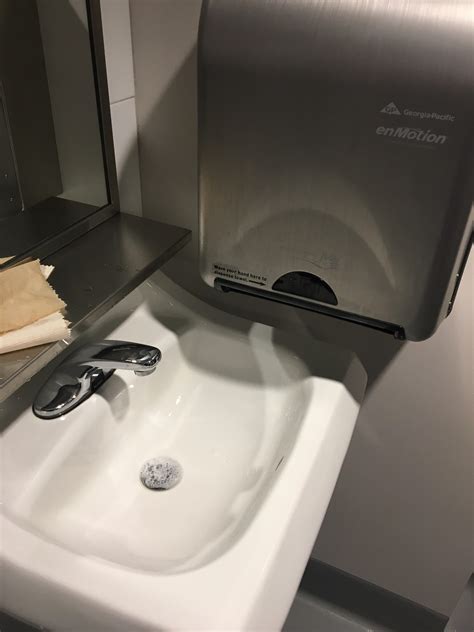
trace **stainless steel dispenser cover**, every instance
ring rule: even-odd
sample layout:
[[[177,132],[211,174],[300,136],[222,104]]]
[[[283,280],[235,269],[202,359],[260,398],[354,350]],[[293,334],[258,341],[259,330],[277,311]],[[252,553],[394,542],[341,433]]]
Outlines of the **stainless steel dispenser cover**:
[[[378,0],[206,0],[202,9],[199,48],[199,148],[201,273],[206,282],[221,289],[243,291],[377,327],[414,340],[429,338],[450,309],[472,234],[473,75],[474,35],[471,1]]]

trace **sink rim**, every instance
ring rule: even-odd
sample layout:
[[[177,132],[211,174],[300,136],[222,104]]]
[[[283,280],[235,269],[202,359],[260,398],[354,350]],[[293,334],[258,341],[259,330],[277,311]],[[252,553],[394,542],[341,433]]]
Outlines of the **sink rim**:
[[[47,569],[48,582],[56,585],[61,592],[68,591],[87,603],[97,601],[97,590],[100,585],[102,607],[115,610],[141,624],[158,626],[162,629],[184,628],[191,621],[207,620],[208,629],[224,629],[229,613],[219,612],[225,621],[221,624],[214,615],[210,620],[200,607],[203,599],[215,605],[229,602],[229,590],[223,578],[228,577],[227,568],[233,568],[233,591],[240,595],[232,619],[235,630],[252,628],[251,620],[262,616],[255,597],[264,585],[275,584],[276,566],[282,566],[284,556],[293,558],[285,567],[285,584],[294,586],[290,597],[282,595],[272,603],[272,619],[284,620],[310,553],[314,540],[301,523],[297,529],[298,515],[302,513],[301,500],[314,476],[315,462],[301,460],[298,449],[294,450],[288,459],[284,470],[264,499],[260,510],[254,517],[252,525],[228,551],[207,565],[176,575],[140,572],[108,564],[101,560],[81,556],[24,531],[4,515],[0,516],[0,527],[3,531],[4,541],[16,543],[7,551],[3,551],[5,561],[21,568],[29,568],[29,574],[44,578]],[[176,625],[176,618],[180,616],[179,608],[165,608],[176,599],[175,584],[180,584],[179,593],[193,594],[199,585],[199,603],[187,602],[185,620]],[[297,444],[314,441],[321,451],[329,438],[327,433],[314,432],[309,415],[304,421]],[[318,531],[332,492],[324,494],[320,489],[317,511],[313,511],[311,532]],[[352,431],[350,423],[337,426],[338,434],[346,437],[339,447],[341,461],[349,442]],[[288,552],[288,533],[291,523],[293,531],[299,532]],[[340,469],[333,466],[325,475],[326,480],[332,475],[334,486]],[[132,602],[124,598],[133,586],[137,598]],[[122,598],[117,599],[121,586],[128,586]],[[77,568],[73,575],[65,569]],[[303,491],[298,494],[293,491],[298,488]],[[237,567],[241,576],[234,575]],[[247,560],[244,567],[241,563],[242,559]],[[272,538],[267,537],[271,528]],[[313,409],[312,414],[322,412]],[[51,569],[52,558],[56,562]],[[330,422],[332,415],[326,415]],[[319,511],[322,504],[325,511]]]

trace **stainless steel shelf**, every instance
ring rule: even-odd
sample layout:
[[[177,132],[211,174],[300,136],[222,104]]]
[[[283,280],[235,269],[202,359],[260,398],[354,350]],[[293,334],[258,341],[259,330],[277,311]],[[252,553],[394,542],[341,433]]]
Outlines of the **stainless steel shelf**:
[[[182,228],[124,214],[119,213],[47,258],[42,263],[55,265],[55,269],[50,280],[57,293],[67,304],[67,317],[71,324],[71,339],[0,355],[0,402],[4,400],[63,350],[83,331],[160,267],[190,240],[191,232]]]

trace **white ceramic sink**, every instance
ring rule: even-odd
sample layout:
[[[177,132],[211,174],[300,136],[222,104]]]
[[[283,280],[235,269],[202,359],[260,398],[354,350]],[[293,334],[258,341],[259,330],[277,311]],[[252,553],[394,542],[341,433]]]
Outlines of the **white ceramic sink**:
[[[1,438],[3,609],[55,630],[279,630],[285,619],[326,510],[351,437],[365,385],[365,375],[358,361],[348,352],[243,320],[209,307],[157,276],[132,294],[88,334],[88,338],[108,337],[152,344],[162,349],[162,361],[153,375],[141,378],[130,372],[117,372],[94,396],[60,420],[42,421],[25,409],[46,376],[45,371],[2,407],[3,431]],[[150,491],[138,479],[142,463],[153,457],[170,457],[182,466],[183,478],[175,488],[165,491]]]

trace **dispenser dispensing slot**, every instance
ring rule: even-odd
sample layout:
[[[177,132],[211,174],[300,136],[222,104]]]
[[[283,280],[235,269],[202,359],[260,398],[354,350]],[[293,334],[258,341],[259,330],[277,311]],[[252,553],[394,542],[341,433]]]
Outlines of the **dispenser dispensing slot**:
[[[348,321],[393,335],[396,339],[403,340],[407,339],[403,327],[395,324],[369,318],[362,318],[355,314],[343,311],[337,308],[314,302],[308,299],[295,296],[249,286],[245,284],[217,277],[214,279],[214,288],[219,290],[225,293],[232,292],[254,296],[264,299],[333,317],[337,319]]]

